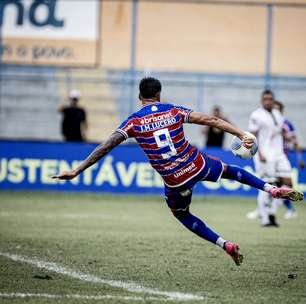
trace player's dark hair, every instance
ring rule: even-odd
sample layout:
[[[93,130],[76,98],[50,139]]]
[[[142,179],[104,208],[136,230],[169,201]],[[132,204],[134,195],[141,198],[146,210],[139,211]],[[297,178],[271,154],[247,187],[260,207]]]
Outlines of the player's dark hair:
[[[145,98],[154,98],[160,92],[161,92],[162,87],[160,82],[158,79],[151,77],[146,77],[141,80],[139,85],[140,97]]]
[[[261,97],[263,97],[265,95],[271,95],[274,100],[274,95],[273,91],[272,91],[268,89],[267,89],[263,91]]]
[[[280,109],[281,113],[284,109],[284,104],[282,102],[275,100],[274,99],[274,104],[278,105]]]

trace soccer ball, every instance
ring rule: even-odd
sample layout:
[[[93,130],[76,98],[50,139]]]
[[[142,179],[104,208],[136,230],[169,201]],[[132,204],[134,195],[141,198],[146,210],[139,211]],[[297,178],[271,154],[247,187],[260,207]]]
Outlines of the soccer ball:
[[[231,150],[234,155],[240,158],[245,159],[249,159],[253,157],[256,153],[258,149],[258,145],[256,137],[252,134],[248,132],[245,132],[249,137],[253,138],[254,142],[253,146],[250,148],[245,147],[243,144],[241,139],[237,137],[233,137],[233,139],[231,145]]]

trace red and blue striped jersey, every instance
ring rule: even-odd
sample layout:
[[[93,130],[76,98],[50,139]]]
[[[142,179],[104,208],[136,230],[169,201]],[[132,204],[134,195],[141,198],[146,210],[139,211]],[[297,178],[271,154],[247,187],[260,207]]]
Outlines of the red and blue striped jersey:
[[[143,108],[129,116],[119,127],[117,131],[121,133],[126,138],[135,138],[137,142],[148,158],[153,168],[160,174],[163,179],[165,184],[170,187],[177,187],[182,185],[197,175],[205,167],[205,161],[202,155],[198,149],[190,144],[185,138],[183,124],[189,122],[189,116],[192,110],[184,107],[170,104],[154,103],[143,107]]]

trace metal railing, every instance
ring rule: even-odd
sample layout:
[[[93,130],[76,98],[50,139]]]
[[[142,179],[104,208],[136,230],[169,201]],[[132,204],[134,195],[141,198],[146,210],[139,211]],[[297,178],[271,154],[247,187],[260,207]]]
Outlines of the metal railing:
[[[78,70],[32,67],[21,67],[8,66],[0,72],[2,83],[0,111],[0,136],[6,138],[25,138],[60,139],[60,117],[56,111],[57,105],[65,99],[70,89],[75,88],[79,89],[82,94],[83,105],[89,112],[89,123],[91,130],[90,141],[102,141],[120,122],[139,107],[138,97],[138,81],[147,74],[142,71],[126,71]],[[224,113],[229,120],[245,129],[247,128],[249,115],[259,104],[260,95],[265,86],[265,76],[228,75],[201,73],[180,73],[158,71],[151,75],[160,78],[163,85],[162,97],[163,101],[180,104],[198,111],[210,112],[213,105],[220,105]],[[306,146],[306,139],[304,135],[306,131],[306,126],[304,122],[306,114],[306,78],[298,77],[270,77],[270,86],[275,92],[277,99],[285,103],[287,116],[296,125],[299,137],[303,145]],[[202,141],[199,128],[192,126],[187,126],[186,130],[192,142],[200,145]]]

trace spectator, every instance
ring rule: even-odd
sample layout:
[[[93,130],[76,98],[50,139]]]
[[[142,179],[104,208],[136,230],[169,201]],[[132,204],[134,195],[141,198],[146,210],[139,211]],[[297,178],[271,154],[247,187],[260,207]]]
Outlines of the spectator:
[[[202,134],[206,136],[206,147],[218,147],[222,148],[223,147],[224,137],[224,131],[221,130],[214,127],[206,126],[202,129]],[[212,110],[212,115],[227,121],[228,120],[222,116],[221,110],[219,106],[214,106]]]
[[[62,132],[63,136],[66,141],[83,142],[86,140],[87,123],[86,118],[86,113],[84,109],[78,106],[78,103],[80,99],[80,92],[76,90],[71,90],[69,94],[69,99],[70,105],[68,106],[63,105],[59,106],[58,111],[63,114],[62,127]]]

